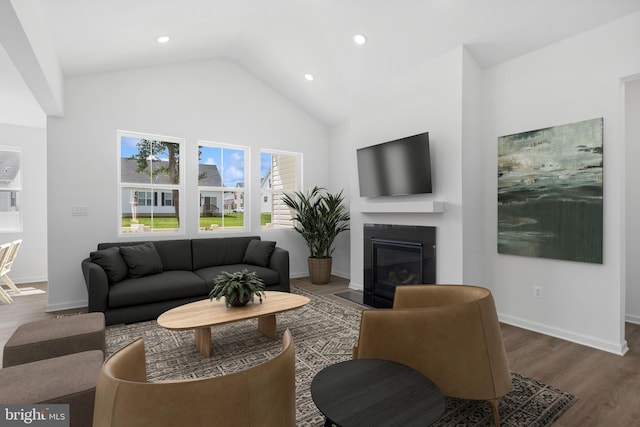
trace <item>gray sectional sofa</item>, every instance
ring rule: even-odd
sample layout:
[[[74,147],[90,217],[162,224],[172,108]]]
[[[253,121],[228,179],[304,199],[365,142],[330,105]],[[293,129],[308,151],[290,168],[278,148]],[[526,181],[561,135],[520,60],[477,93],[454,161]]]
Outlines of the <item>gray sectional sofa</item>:
[[[275,242],[262,241],[259,236],[214,238],[102,243],[98,244],[97,249],[80,263],[88,292],[88,311],[93,312],[104,312],[106,324],[130,323],[156,319],[160,314],[169,309],[186,303],[207,298],[213,286],[213,279],[223,271],[233,272],[245,269],[256,272],[265,283],[267,290],[290,292],[288,251],[275,246]]]

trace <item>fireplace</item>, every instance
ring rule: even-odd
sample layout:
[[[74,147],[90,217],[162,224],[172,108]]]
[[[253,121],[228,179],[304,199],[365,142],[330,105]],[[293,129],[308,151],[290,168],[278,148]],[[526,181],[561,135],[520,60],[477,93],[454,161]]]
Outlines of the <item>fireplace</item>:
[[[364,303],[373,307],[386,308],[392,306],[396,286],[418,284],[435,283],[435,227],[371,224],[364,224]]]

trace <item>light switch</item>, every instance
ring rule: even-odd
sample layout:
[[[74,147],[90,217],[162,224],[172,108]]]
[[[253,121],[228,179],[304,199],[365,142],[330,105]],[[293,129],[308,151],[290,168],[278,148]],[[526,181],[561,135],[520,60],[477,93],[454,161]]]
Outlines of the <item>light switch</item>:
[[[76,207],[72,207],[72,216],[88,216],[88,207],[82,206],[78,206]]]

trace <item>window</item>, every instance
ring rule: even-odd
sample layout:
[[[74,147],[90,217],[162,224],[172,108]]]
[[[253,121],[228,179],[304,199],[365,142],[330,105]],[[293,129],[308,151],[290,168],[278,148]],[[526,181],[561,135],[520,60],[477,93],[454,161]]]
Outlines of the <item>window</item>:
[[[170,192],[163,192],[162,195],[162,200],[161,202],[162,206],[174,206],[173,201],[173,194]]]
[[[261,196],[262,200],[261,209],[261,227],[274,228],[292,227],[292,216],[290,210],[282,201],[282,194],[288,192],[298,191],[301,185],[301,163],[302,155],[299,153],[289,153],[262,150],[261,155]]]
[[[134,191],[134,200],[137,201],[137,205],[140,206],[152,206],[152,192],[140,191]]]
[[[249,207],[245,205],[245,181],[248,177],[248,170],[249,148],[209,142],[199,141],[199,170],[198,177],[199,199],[199,228],[201,232],[210,232],[228,230],[246,229],[248,225],[247,216]]]
[[[20,195],[22,190],[21,181],[21,149],[16,147],[0,146],[0,232],[18,232],[22,231],[22,219],[20,211]]]
[[[119,209],[120,215],[119,234],[152,232],[183,233],[184,229],[182,208],[183,192],[183,166],[181,161],[184,144],[183,139],[125,132],[118,132],[119,153],[120,201]]]

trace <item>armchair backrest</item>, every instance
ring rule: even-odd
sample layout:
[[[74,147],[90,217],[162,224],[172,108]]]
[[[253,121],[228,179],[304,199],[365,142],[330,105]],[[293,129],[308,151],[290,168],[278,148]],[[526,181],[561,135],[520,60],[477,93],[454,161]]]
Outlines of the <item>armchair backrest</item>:
[[[283,336],[282,351],[272,359],[260,365],[235,373],[223,376],[190,380],[172,380],[157,382],[146,382],[146,365],[143,340],[139,339],[115,353],[106,360],[98,378],[93,427],[142,426],[295,426],[295,345],[288,329]]]
[[[393,309],[363,310],[358,344],[354,349],[354,358],[377,358],[395,361],[412,367],[422,372],[432,380],[446,396],[470,399],[488,400],[501,397],[511,389],[511,378],[494,302],[489,290],[480,287],[460,285],[414,285],[397,287]]]

